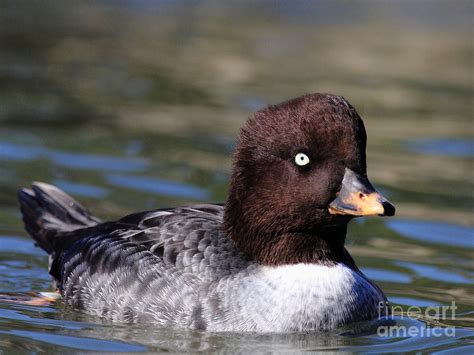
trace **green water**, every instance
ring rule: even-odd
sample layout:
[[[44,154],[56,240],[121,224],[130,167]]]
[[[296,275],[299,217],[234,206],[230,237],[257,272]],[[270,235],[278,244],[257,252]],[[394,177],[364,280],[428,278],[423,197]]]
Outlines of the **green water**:
[[[473,158],[473,68],[469,2],[420,2],[416,4],[379,2],[264,2],[258,5],[245,1],[224,6],[209,2],[189,2],[185,8],[165,2],[80,2],[69,4],[7,1],[0,4],[0,292],[19,296],[31,291],[52,291],[45,255],[24,232],[16,200],[16,189],[36,181],[52,182],[77,198],[103,220],[117,218],[131,212],[203,201],[225,201],[233,147],[239,128],[253,110],[308,92],[333,92],[347,97],[364,119],[368,133],[368,163],[370,179],[397,207],[397,217],[352,221],[347,246],[361,269],[384,290],[392,304],[401,306],[395,321],[413,333],[380,335],[368,325],[364,332],[346,328],[332,333],[276,334],[213,334],[108,323],[68,309],[60,302],[47,306],[31,306],[0,301],[0,351],[85,351],[262,351],[340,350],[365,352],[434,351],[445,353],[474,352],[474,281]],[[456,304],[455,314],[437,320],[426,308],[448,306]],[[423,314],[415,319],[406,316],[410,306],[419,307]],[[429,333],[435,326],[444,329],[440,334]]]

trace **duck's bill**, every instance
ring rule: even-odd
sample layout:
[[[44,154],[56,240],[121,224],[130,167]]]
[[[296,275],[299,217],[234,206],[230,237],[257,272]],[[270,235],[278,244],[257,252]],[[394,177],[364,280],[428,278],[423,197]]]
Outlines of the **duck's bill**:
[[[342,183],[342,186],[335,200],[332,201],[329,206],[329,212],[336,215],[367,216],[376,215],[385,216],[393,216],[395,213],[395,207],[379,193],[375,189],[367,178],[356,173],[346,167]]]

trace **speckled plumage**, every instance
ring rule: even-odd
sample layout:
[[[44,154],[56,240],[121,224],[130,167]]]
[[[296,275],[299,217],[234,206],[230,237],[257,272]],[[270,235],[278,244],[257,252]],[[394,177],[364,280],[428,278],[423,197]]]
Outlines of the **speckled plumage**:
[[[246,259],[222,230],[223,207],[216,205],[200,205],[192,207],[144,212],[125,217],[115,223],[106,223],[73,231],[64,231],[60,238],[68,239],[68,234],[82,237],[73,242],[57,260],[60,269],[55,272],[59,289],[65,301],[76,309],[114,321],[125,322],[144,322],[162,325],[214,331],[291,331],[317,329],[328,329],[353,321],[371,318],[377,316],[377,305],[385,299],[382,293],[366,279],[364,275],[344,264],[330,266],[303,264],[284,266],[262,266]],[[56,188],[42,184],[35,186],[35,190],[48,188],[51,195]],[[30,189],[28,194],[35,196]]]
[[[386,301],[383,292],[360,272],[344,246],[347,224],[353,216],[330,215],[327,208],[340,189],[346,167],[352,169],[354,176],[365,176],[365,132],[362,121],[355,111],[344,99],[331,95],[313,94],[262,111],[249,120],[238,144],[229,200],[223,205],[206,204],[136,213],[114,222],[103,223],[85,210],[77,201],[53,186],[42,183],[33,183],[33,188],[19,190],[19,198],[26,229],[36,241],[50,256],[50,272],[66,303],[79,310],[118,322],[138,322],[175,327],[214,331],[282,332],[331,329],[353,322],[371,319],[379,316],[379,305]],[[299,152],[305,152],[313,163],[304,169],[294,165],[293,156]]]

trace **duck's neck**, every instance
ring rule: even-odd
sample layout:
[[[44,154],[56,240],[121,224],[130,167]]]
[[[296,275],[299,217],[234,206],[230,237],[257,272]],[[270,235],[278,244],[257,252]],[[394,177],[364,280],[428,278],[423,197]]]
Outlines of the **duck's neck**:
[[[255,260],[260,264],[271,265],[275,265],[305,263],[330,265],[345,261],[345,253],[344,244],[346,233],[346,225],[342,228],[322,231],[315,231],[300,233],[287,233],[274,237],[266,243],[254,255]]]
[[[272,232],[254,230],[250,228],[246,228],[246,224],[243,220],[234,222],[229,229],[228,223],[226,229],[229,237],[233,240],[239,250],[250,259],[262,265],[279,265],[305,263],[331,265],[342,262],[347,262],[348,256],[344,246],[347,229],[347,224],[336,225],[295,232],[291,231],[271,233]]]

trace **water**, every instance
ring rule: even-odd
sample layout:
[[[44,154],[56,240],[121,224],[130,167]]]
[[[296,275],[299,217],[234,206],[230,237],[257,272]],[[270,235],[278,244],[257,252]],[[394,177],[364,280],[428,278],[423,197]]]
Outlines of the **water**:
[[[347,246],[361,269],[383,289],[394,306],[400,306],[396,322],[412,332],[408,334],[377,334],[377,324],[362,324],[323,334],[213,334],[135,325],[112,324],[68,309],[61,301],[41,306],[0,301],[0,349],[6,351],[107,351],[111,352],[180,351],[268,351],[339,350],[367,352],[432,351],[443,353],[474,353],[474,272],[473,185],[472,66],[468,1],[453,7],[441,2],[424,3],[423,11],[401,3],[389,7],[368,2],[307,5],[300,1],[290,8],[284,1],[260,16],[252,2],[223,6],[197,1],[186,7],[173,6],[166,2],[128,2],[64,5],[45,1],[41,8],[24,2],[5,2],[0,15],[0,292],[16,299],[33,291],[52,291],[45,254],[35,246],[23,229],[16,200],[16,189],[36,181],[51,182],[72,194],[101,219],[114,219],[134,211],[205,201],[225,201],[232,152],[239,127],[254,109],[308,92],[329,91],[342,94],[355,105],[365,121],[369,137],[368,160],[370,178],[397,207],[397,217],[388,219],[361,219],[351,223]],[[433,311],[455,305],[455,318],[449,311],[445,319],[435,319]],[[456,327],[453,335],[446,329],[437,335],[435,327]],[[421,314],[406,316],[418,306]]]

